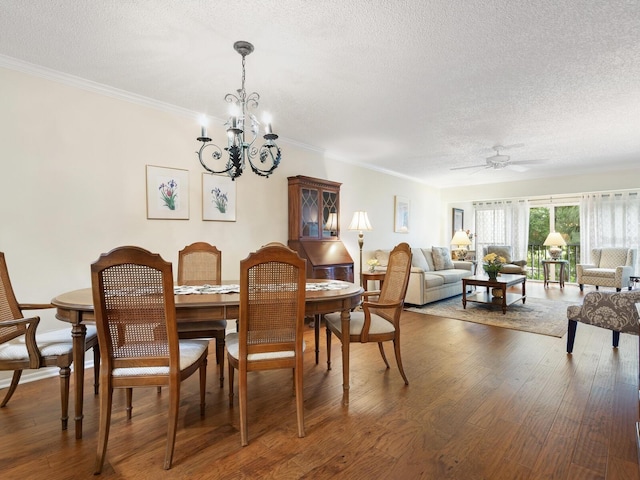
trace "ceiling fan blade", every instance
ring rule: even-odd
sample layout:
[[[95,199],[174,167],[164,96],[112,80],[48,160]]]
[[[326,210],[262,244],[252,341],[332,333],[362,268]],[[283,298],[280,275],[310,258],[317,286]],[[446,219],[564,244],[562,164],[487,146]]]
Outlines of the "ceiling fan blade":
[[[513,162],[505,167],[513,171],[521,173],[530,170],[527,167],[514,164],[516,162]]]
[[[532,159],[530,160],[510,161],[509,163],[512,165],[523,165],[540,164],[545,163],[549,160],[545,159]]]
[[[479,164],[481,165],[477,165],[458,167],[450,168],[450,170],[458,170],[476,168],[483,167],[487,167],[487,165],[485,164]]]
[[[506,149],[520,148],[525,146],[525,144],[523,143],[515,143],[517,144],[504,145],[500,145],[501,149],[508,150]]]

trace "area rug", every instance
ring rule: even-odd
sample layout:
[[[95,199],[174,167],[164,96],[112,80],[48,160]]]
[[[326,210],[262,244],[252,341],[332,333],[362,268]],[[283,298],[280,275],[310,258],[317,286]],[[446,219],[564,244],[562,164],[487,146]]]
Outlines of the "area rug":
[[[573,303],[532,297],[527,297],[525,305],[520,301],[509,306],[503,315],[501,307],[477,303],[467,302],[467,308],[463,309],[461,295],[429,304],[422,307],[408,307],[404,310],[424,314],[435,315],[465,321],[557,337],[563,337],[567,330],[567,307]]]

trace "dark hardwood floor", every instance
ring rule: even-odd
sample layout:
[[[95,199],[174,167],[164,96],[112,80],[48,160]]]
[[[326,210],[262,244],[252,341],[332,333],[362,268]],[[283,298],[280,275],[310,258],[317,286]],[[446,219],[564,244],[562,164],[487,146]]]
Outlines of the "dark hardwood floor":
[[[634,425],[638,417],[638,337],[622,335],[619,349],[611,349],[611,332],[579,324],[573,356],[565,354],[566,337],[561,339],[404,311],[402,322],[402,347],[404,366],[411,385],[405,386],[394,362],[392,348],[385,348],[392,368],[386,371],[375,344],[351,345],[351,405],[342,407],[340,344],[334,339],[333,369],[327,373],[323,332],[320,365],[314,363],[312,328],[308,330],[304,377],[306,438],[298,439],[290,371],[261,372],[249,375],[249,446],[240,447],[238,408],[228,408],[228,387],[219,388],[214,369],[215,357],[211,348],[206,417],[199,417],[197,375],[184,382],[173,469],[163,470],[168,395],[152,388],[134,391],[133,419],[126,421],[124,392],[116,391],[109,444],[102,478],[141,479],[347,478],[352,479],[639,479]],[[60,431],[58,377],[21,385],[7,407],[0,410],[0,478],[5,479],[71,479],[92,477],[97,439],[98,399],[92,395],[92,370],[86,375],[84,437],[76,441],[71,418],[69,431]],[[556,284],[545,290],[540,283],[527,282],[527,295],[579,302],[582,295],[574,284],[561,291]]]

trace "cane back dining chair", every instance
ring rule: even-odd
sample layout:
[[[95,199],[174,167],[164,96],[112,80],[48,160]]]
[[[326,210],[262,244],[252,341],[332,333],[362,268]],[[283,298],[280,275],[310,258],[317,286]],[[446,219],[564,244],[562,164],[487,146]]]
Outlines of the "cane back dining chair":
[[[179,285],[189,284],[194,285],[202,285],[207,283],[219,284],[221,280],[221,271],[222,253],[216,247],[205,242],[196,242],[185,247],[179,252],[177,280]],[[205,321],[182,322],[178,325],[178,334],[181,339],[215,338],[216,344],[216,361],[219,371],[219,382],[222,389],[224,382],[224,359],[225,337],[227,324],[227,320],[203,320]]]
[[[204,416],[206,373],[206,366],[208,351],[208,340],[179,340],[177,331],[172,266],[158,255],[138,247],[118,247],[102,256],[91,266],[92,290],[99,344],[102,356],[100,375],[100,407],[99,430],[95,471],[98,475],[102,470],[105,458],[111,419],[113,388],[126,388],[127,418],[131,419],[132,387],[169,386],[168,430],[164,464],[164,470],[171,467],[175,441],[179,407],[181,382],[199,370],[200,379],[200,413]]]
[[[297,253],[282,244],[270,243],[240,262],[240,307],[238,332],[228,334],[226,342],[229,367],[229,404],[233,406],[234,386],[234,369],[238,370],[239,381],[238,390],[239,396],[241,445],[245,447],[248,443],[247,408],[247,372],[263,370],[293,368],[296,402],[298,437],[304,437],[303,390],[303,353],[304,349],[303,330],[305,312],[306,260],[299,257]]]
[[[372,291],[364,292],[363,296],[362,311],[351,312],[349,337],[349,341],[362,343],[377,342],[382,358],[388,370],[389,364],[384,353],[383,342],[393,341],[396,360],[400,373],[407,386],[408,381],[404,371],[401,359],[400,340],[400,317],[402,312],[411,266],[411,249],[407,243],[400,243],[390,253],[384,282],[380,291]],[[342,343],[345,334],[342,330],[341,313],[336,312],[325,315],[327,342],[327,366],[331,370],[331,334],[336,335]],[[375,301],[369,301],[370,297],[377,297]]]
[[[61,409],[61,418],[62,430],[67,430],[68,414],[70,367],[73,359],[73,347],[71,330],[48,332],[41,335],[36,333],[40,317],[24,318],[22,310],[36,310],[54,308],[49,304],[18,304],[10,280],[4,253],[0,251],[0,370],[13,370],[12,379],[0,407],[5,407],[13,395],[20,381],[24,369],[38,369],[44,367],[58,367],[60,379]],[[94,348],[94,362],[99,363],[98,343],[95,326],[86,326],[86,348]],[[97,379],[93,388],[97,388]]]

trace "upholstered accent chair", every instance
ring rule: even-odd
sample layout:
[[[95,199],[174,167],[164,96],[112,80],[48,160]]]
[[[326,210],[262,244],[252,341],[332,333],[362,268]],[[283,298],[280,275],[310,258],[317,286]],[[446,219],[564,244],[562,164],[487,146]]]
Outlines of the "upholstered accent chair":
[[[611,247],[609,248],[595,248],[591,250],[591,262],[587,264],[577,264],[576,268],[577,282],[582,292],[585,284],[596,286],[596,290],[600,286],[616,288],[616,291],[621,291],[622,287],[631,290],[630,277],[634,275],[634,268],[636,261],[636,250],[631,248],[621,247]]]
[[[499,256],[506,258],[506,263],[502,265],[500,272],[507,274],[517,274],[526,275],[526,267],[527,263],[526,259],[522,260],[513,259],[512,247],[507,245],[490,245],[483,247],[483,257],[491,253],[495,253]],[[483,259],[477,259],[480,261]]]
[[[630,292],[591,292],[585,295],[583,305],[573,305],[568,307],[567,312],[568,322],[567,353],[572,353],[578,322],[612,330],[612,343],[614,348],[618,348],[620,333],[639,334],[639,314],[636,304],[640,303],[640,290]]]

